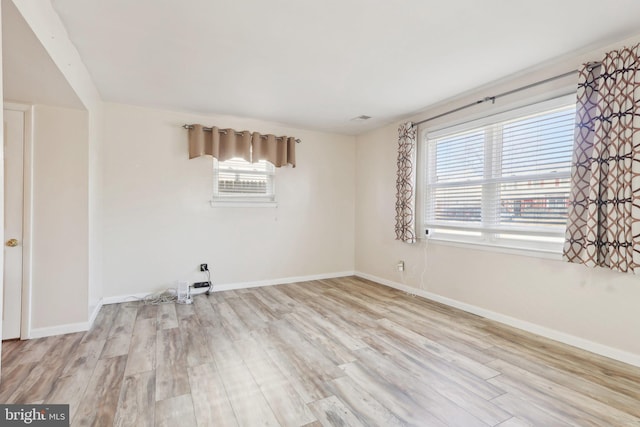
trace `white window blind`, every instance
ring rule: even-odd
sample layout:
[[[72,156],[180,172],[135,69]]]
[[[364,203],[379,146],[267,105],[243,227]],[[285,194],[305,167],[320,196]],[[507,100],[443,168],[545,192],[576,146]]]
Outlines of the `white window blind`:
[[[275,187],[274,183],[275,167],[270,163],[263,160],[255,163],[251,163],[239,158],[235,158],[221,162],[214,159],[214,190],[213,201],[234,201],[238,202],[243,201],[257,202],[262,201],[271,202],[275,200]]]
[[[563,98],[490,117],[458,127],[446,129],[427,135],[426,164],[425,226],[437,235],[454,240],[473,241],[537,248],[541,245],[547,248],[559,249],[565,229],[569,192],[575,113],[575,98]]]

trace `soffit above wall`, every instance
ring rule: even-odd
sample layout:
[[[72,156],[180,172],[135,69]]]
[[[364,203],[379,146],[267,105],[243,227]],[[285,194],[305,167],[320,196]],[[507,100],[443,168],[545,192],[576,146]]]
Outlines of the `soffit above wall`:
[[[4,99],[29,104],[41,104],[73,108],[84,109],[83,105],[64,77],[11,1],[2,0],[2,58]]]

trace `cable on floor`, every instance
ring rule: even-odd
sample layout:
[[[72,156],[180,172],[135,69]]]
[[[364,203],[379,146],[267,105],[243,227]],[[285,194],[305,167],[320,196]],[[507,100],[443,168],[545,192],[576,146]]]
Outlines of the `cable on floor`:
[[[177,291],[174,289],[167,289],[167,290],[155,293],[145,296],[142,300],[145,305],[158,305],[168,303],[173,303],[177,301]]]

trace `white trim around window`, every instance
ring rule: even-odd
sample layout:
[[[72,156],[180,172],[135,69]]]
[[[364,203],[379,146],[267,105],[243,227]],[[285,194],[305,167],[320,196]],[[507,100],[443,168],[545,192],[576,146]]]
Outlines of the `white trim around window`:
[[[244,160],[236,158],[224,161],[219,161],[213,158],[213,196],[211,202],[211,207],[277,207],[275,188],[275,167],[270,163],[264,160],[255,163],[251,163]]]
[[[460,124],[438,129],[426,129],[422,134],[423,210],[424,228],[429,230],[429,238],[450,243],[497,249],[510,249],[520,253],[534,252],[554,255],[561,253],[565,228],[569,188],[575,114],[575,95],[569,95]]]

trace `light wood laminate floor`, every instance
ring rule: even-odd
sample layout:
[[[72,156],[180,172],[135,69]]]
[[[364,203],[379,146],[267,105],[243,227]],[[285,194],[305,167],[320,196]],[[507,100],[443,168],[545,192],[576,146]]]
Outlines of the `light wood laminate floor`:
[[[146,305],[136,302],[103,306],[91,331],[3,344],[0,403],[69,403],[73,426],[407,426],[640,426],[640,369],[547,340],[503,325],[358,278],[342,278],[211,294],[196,297],[193,305]]]

